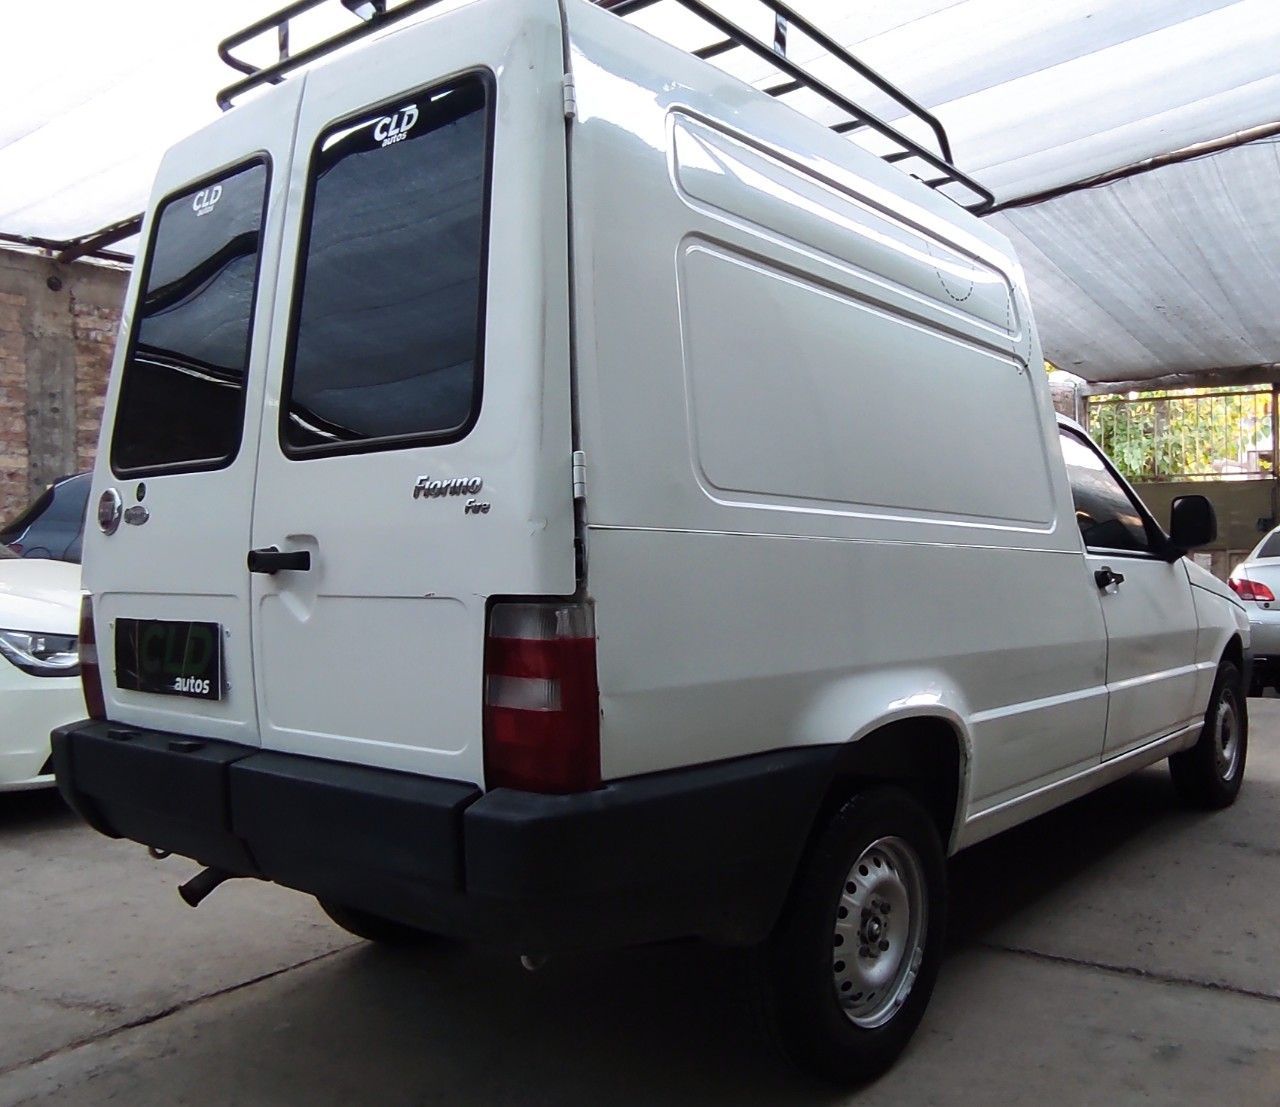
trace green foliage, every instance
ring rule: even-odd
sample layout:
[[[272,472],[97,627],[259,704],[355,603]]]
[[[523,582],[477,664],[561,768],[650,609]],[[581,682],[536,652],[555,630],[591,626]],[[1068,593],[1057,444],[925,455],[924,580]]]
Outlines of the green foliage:
[[[1273,423],[1270,390],[1251,389],[1209,391],[1205,389],[1143,392],[1131,399],[1120,397],[1096,397],[1088,400],[1088,431],[1130,480],[1147,481],[1193,476],[1220,476],[1269,473],[1272,465],[1271,440]]]

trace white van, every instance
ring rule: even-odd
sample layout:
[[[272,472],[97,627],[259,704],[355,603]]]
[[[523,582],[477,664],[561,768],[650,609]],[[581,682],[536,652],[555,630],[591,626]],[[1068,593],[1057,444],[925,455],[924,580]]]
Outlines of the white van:
[[[1181,555],[1213,538],[1212,508],[1199,496],[1180,500],[1167,536],[1083,432],[1053,414],[1023,276],[1006,240],[969,211],[990,200],[937,150],[879,122],[826,125],[713,65],[737,49],[832,90],[788,60],[786,39],[822,34],[785,9],[772,44],[725,19],[693,54],[637,27],[652,1],[481,0],[415,21],[376,12],[365,44],[310,66],[334,41],[247,75],[223,97],[259,92],[166,155],[155,186],[107,400],[85,549],[84,673],[91,719],[55,732],[57,780],[91,825],[209,866],[185,891],[193,903],[227,875],[263,878],[315,895],[342,926],[375,939],[438,934],[500,944],[528,954],[692,936],[757,948],[760,986],[790,1054],[836,1079],[862,1079],[892,1062],[923,1014],[942,952],[946,855],[1164,757],[1182,794],[1211,807],[1232,802],[1244,773],[1249,623],[1233,593]]]

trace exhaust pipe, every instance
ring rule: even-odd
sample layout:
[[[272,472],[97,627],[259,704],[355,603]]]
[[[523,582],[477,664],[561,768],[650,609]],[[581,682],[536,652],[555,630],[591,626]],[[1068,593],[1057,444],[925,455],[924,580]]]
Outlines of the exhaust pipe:
[[[228,871],[212,867],[207,867],[178,887],[179,896],[191,907],[196,908],[211,893],[224,882],[237,875]]]

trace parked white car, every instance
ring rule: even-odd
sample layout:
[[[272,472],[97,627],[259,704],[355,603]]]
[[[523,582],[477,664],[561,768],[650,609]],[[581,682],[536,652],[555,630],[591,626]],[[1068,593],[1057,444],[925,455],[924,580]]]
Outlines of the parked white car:
[[[77,641],[80,600],[80,565],[51,559],[22,559],[0,548],[0,776],[0,792],[49,786],[55,783],[50,762],[50,730],[82,716],[86,708],[81,687]]]
[[[1189,802],[1229,805],[1244,778],[1249,625],[1235,594],[1182,556],[1215,536],[1212,507],[1199,495],[1176,500],[1167,535],[1080,428],[1055,420],[1022,272],[1006,238],[947,197],[974,183],[900,135],[911,173],[700,59],[583,0],[483,0],[413,24],[377,20],[378,38],[274,85],[314,55],[302,52],[227,89],[260,93],[166,154],[153,191],[110,384],[85,539],[84,673],[90,718],[54,735],[62,793],[96,828],[202,861],[183,893],[193,905],[228,876],[263,877],[317,896],[338,923],[365,937],[460,936],[532,953],[692,936],[753,947],[761,996],[790,1055],[828,1077],[863,1079],[891,1064],[922,1017],[943,955],[946,855],[1163,758]]]
[[[1228,583],[1245,606],[1250,623],[1253,646],[1253,674],[1251,694],[1260,694],[1268,687],[1280,687],[1280,526],[1268,533],[1239,565],[1231,572]]]

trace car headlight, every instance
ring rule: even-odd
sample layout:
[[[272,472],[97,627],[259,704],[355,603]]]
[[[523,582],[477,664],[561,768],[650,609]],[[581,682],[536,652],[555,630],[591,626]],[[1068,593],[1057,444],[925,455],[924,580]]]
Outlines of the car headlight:
[[[30,674],[38,676],[76,676],[79,672],[77,636],[0,629],[0,653],[17,667]]]

